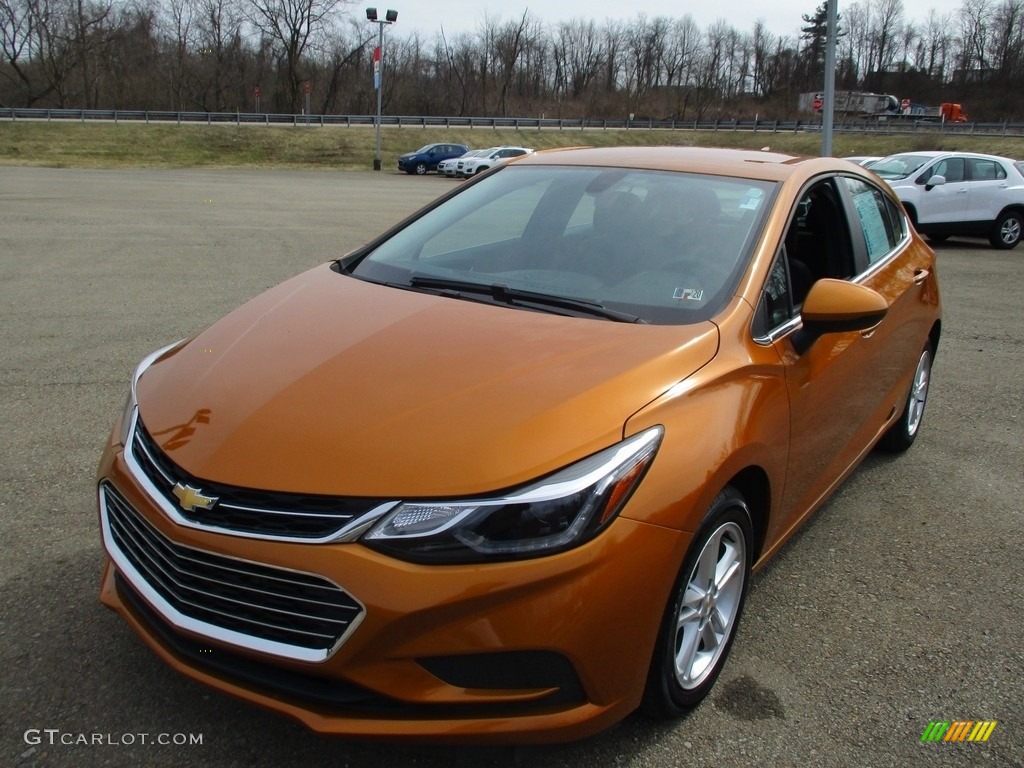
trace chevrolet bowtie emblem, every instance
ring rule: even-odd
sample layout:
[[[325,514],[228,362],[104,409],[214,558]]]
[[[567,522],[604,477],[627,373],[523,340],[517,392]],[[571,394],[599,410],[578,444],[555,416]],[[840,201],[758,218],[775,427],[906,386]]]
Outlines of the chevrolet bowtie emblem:
[[[216,497],[206,496],[201,493],[200,489],[185,485],[179,482],[172,489],[173,494],[178,498],[181,509],[187,512],[191,512],[197,508],[207,510],[211,509],[218,500]]]

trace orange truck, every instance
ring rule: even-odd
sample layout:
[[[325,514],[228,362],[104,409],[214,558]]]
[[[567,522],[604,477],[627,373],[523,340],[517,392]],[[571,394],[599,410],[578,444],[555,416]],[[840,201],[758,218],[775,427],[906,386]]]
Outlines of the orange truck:
[[[959,103],[947,103],[940,104],[940,110],[942,118],[947,122],[968,122],[969,118],[966,112],[965,113]]]

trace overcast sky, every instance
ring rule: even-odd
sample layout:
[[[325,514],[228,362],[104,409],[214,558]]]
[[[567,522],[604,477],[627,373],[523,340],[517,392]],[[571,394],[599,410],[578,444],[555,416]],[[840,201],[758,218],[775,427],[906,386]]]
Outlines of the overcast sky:
[[[764,21],[769,31],[777,35],[798,36],[802,14],[812,14],[821,0],[733,0],[729,3],[706,0],[702,2],[681,2],[670,0],[644,0],[638,4],[616,0],[554,0],[542,3],[517,0],[393,0],[392,4],[370,1],[365,6],[378,8],[382,19],[385,7],[398,10],[399,18],[395,31],[407,36],[416,30],[428,42],[443,27],[447,35],[476,31],[487,17],[504,21],[517,20],[527,8],[531,15],[548,24],[579,17],[591,19],[599,23],[609,20],[627,20],[635,15],[658,16],[677,18],[690,14],[703,31],[721,17],[739,31],[750,32],[758,18]],[[954,13],[963,4],[963,0],[904,0],[904,17],[907,22],[923,22],[933,6],[939,14]],[[839,14],[852,3],[839,1]]]

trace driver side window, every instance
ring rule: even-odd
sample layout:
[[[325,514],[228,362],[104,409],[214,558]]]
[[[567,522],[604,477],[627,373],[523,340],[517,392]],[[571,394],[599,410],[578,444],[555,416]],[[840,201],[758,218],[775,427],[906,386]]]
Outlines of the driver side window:
[[[849,226],[835,178],[816,183],[804,192],[791,215],[790,224],[764,287],[756,322],[755,337],[765,337],[797,317],[804,299],[815,281],[822,278],[850,279],[856,272]]]

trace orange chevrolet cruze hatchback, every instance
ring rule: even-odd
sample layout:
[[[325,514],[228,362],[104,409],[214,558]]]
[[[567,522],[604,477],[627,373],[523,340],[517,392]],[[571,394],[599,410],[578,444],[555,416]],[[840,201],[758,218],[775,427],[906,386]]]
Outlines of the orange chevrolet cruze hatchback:
[[[147,356],[133,376],[128,404],[103,454],[98,473],[99,518],[107,560],[101,595],[163,660],[190,677],[298,719],[323,733],[448,741],[556,741],[585,737],[640,709],[659,717],[677,716],[709,694],[735,638],[752,570],[766,561],[874,447],[908,449],[919,432],[940,331],[940,302],[933,252],[917,237],[893,193],[872,174],[842,160],[696,148],[615,148],[541,152],[473,179],[358,250],[270,289],[196,336]]]

